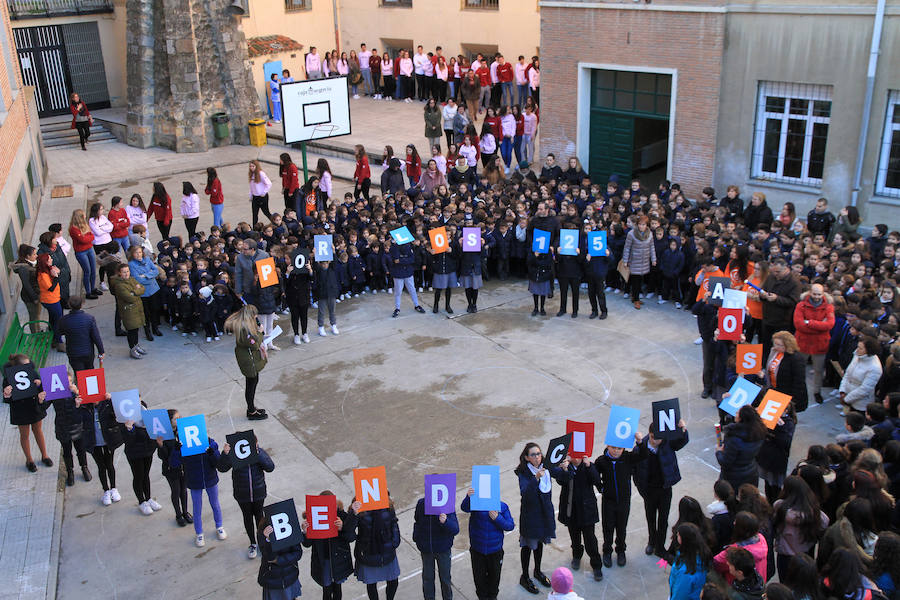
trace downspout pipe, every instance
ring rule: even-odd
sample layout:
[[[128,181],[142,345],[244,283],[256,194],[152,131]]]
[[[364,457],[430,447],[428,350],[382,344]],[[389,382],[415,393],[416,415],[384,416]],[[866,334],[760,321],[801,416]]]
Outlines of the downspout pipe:
[[[886,0],[877,0],[875,16],[867,74],[866,91],[863,109],[860,133],[850,205],[857,206],[862,177],[864,156],[868,138],[869,123],[871,115],[875,81],[878,63],[883,26]]]

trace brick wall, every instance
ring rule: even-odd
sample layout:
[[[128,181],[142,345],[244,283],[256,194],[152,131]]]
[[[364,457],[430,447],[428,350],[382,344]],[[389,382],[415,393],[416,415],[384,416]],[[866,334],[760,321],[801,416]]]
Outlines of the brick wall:
[[[541,147],[542,153],[553,152],[562,158],[575,154],[576,132],[577,64],[581,62],[677,69],[677,101],[674,128],[674,143],[672,177],[692,197],[712,181],[715,150],[720,80],[724,39],[724,15],[717,13],[688,13],[633,10],[591,9],[543,7],[541,17]]]

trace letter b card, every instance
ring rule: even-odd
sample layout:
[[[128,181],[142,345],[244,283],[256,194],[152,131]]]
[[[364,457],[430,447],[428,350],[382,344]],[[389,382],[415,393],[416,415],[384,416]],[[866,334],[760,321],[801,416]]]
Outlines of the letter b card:
[[[300,544],[302,537],[302,533],[294,501],[292,498],[263,507],[266,520],[274,529],[269,538],[273,551],[277,552],[285,548]]]

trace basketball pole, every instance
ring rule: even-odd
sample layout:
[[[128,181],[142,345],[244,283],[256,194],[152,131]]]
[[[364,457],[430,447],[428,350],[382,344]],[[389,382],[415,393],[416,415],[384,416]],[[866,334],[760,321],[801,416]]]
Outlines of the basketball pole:
[[[301,147],[302,161],[303,174],[304,178],[304,183],[308,182],[309,178],[308,172],[307,153],[306,141],[300,143]]]

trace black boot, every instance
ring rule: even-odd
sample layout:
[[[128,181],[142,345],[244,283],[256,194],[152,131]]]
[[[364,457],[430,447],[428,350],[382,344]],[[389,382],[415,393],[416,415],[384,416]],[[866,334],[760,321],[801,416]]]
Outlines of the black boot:
[[[73,469],[67,467],[66,472],[67,470],[66,481],[66,486],[70,486],[69,487],[73,486],[75,482],[75,478]]]
[[[154,336],[161,337],[163,335],[160,329],[159,325],[153,325],[151,329],[152,329]]]
[[[448,314],[453,314],[453,311],[450,305],[451,293],[450,287],[445,290],[445,309]]]
[[[81,468],[83,476],[85,482],[89,482],[92,480],[92,476],[90,471],[87,465],[82,465]]]
[[[435,295],[433,304],[433,308],[432,312],[436,315],[439,311],[440,299],[440,293],[439,291],[435,293]]]
[[[154,338],[152,333],[151,328],[148,324],[144,328],[145,336],[148,342],[149,341],[153,341]]]

